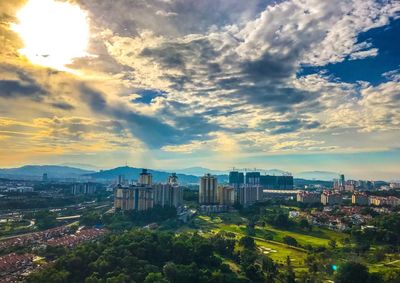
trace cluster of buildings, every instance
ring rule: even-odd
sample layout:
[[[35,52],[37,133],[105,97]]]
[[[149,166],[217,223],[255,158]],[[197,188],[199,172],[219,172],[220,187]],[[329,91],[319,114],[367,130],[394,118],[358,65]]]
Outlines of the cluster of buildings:
[[[30,182],[19,181],[11,180],[3,180],[5,181],[0,181],[0,192],[9,193],[27,193],[32,192],[34,191],[33,184]]]
[[[85,229],[77,231],[77,233],[73,234],[66,235],[62,237],[58,238],[53,238],[48,241],[47,240],[47,245],[52,246],[62,246],[70,248],[74,247],[80,243],[85,241],[89,241],[97,238],[103,235],[108,231],[104,229],[93,228],[89,228],[91,229]]]
[[[92,240],[104,235],[107,231],[104,229],[98,229],[94,228],[88,229],[84,229],[78,230],[75,234],[68,225],[39,232],[28,234],[1,241],[0,242],[0,249],[3,250],[12,247],[31,247],[62,246],[71,248],[82,242]],[[0,257],[0,282],[22,282],[24,277],[37,268],[36,259],[41,259],[33,254],[21,254],[11,253],[1,256]]]
[[[382,181],[375,182],[367,180],[345,180],[345,175],[341,174],[338,179],[334,179],[333,185],[333,189],[337,191],[345,191],[349,192],[362,191],[368,191],[376,189],[382,189],[382,187],[387,187],[387,189],[396,189],[398,184],[396,183],[391,183],[389,184],[385,182],[380,182]]]
[[[289,190],[293,189],[294,184],[293,177],[289,174],[284,175],[280,176],[270,175],[263,175],[259,172],[247,172],[245,173],[237,171],[231,171],[229,174],[229,184],[240,187],[240,186],[249,185],[259,186],[265,189],[278,190]]]
[[[114,190],[114,209],[144,211],[150,209],[157,205],[164,207],[168,206],[173,207],[179,207],[183,201],[183,189],[178,183],[178,176],[174,173],[168,178],[167,183],[153,183],[152,174],[145,169],[144,168],[140,174],[138,182],[134,184],[128,185],[123,181],[123,176],[119,176],[118,180],[118,184]]]
[[[23,275],[28,273],[35,268],[34,260],[35,256],[27,253],[23,254],[12,253],[0,257],[0,274],[1,282],[19,282]]]
[[[97,189],[97,183],[87,182],[85,183],[76,183],[72,184],[71,189],[71,191],[72,195],[88,195],[95,194]]]
[[[67,226],[62,226],[38,232],[32,233],[19,236],[10,238],[2,241],[0,241],[0,250],[5,249],[12,247],[25,247],[47,243],[51,239],[64,236],[72,233],[71,227]]]
[[[310,212],[302,212],[303,214],[299,216],[306,218],[311,225],[316,226],[321,226],[332,230],[336,230],[343,231],[348,230],[351,226],[356,225],[362,225],[367,223],[373,218],[369,215],[361,214],[361,207],[345,206],[341,208],[339,214],[332,211],[332,207],[325,207],[323,211],[314,210]]]
[[[297,194],[297,201],[302,203],[309,204],[321,203],[324,205],[342,205],[344,201],[344,195],[339,191],[330,191],[326,190],[321,193],[318,192],[300,191]],[[368,205],[379,206],[387,206],[394,207],[400,205],[400,198],[392,196],[383,197],[377,196],[369,196],[365,193],[356,191],[357,192],[353,192],[351,199],[352,204],[364,206]]]
[[[264,199],[264,192],[270,190],[277,190],[281,191],[293,189],[293,177],[290,175],[277,176],[267,175],[263,175],[259,172],[247,172],[231,171],[229,174],[229,185],[218,185],[217,177],[207,174],[200,178],[199,195],[199,202],[201,206],[201,210],[207,212],[218,212],[226,209],[235,204],[239,204],[246,207]]]

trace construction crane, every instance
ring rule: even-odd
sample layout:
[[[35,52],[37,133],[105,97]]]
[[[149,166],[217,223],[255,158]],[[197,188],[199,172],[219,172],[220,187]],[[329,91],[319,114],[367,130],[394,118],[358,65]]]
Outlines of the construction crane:
[[[232,171],[246,172],[259,172],[263,174],[264,175],[268,175],[268,174],[271,170],[264,169],[252,168],[240,168],[232,167]],[[285,171],[286,172],[282,172],[281,175],[286,176],[291,176],[293,175],[289,172]],[[273,175],[275,175],[274,173]]]

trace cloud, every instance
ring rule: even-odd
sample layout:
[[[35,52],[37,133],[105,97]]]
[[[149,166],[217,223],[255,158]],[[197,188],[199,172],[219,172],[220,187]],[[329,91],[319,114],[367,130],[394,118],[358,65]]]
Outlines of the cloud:
[[[310,121],[303,119],[291,119],[293,120],[275,121],[264,121],[259,124],[259,127],[265,129],[272,134],[279,134],[286,133],[297,132],[300,130],[307,130],[319,128],[320,124],[318,121]]]
[[[353,60],[364,59],[368,57],[374,57],[378,55],[378,49],[376,48],[370,48],[372,49],[362,51],[358,51],[351,54],[350,55],[350,59]]]
[[[2,20],[1,32],[13,41],[0,54],[13,69],[1,69],[0,100],[9,102],[10,107],[0,107],[0,114],[11,119],[26,113],[23,123],[35,122],[36,128],[30,130],[21,125],[8,126],[3,129],[2,144],[12,134],[31,133],[32,144],[61,152],[64,145],[68,151],[90,152],[90,146],[97,150],[125,149],[131,143],[137,148],[148,148],[150,153],[200,154],[206,158],[211,155],[248,156],[262,152],[273,153],[354,151],[373,148],[374,132],[379,134],[381,148],[390,148],[399,127],[397,73],[393,70],[382,75],[387,79],[384,83],[373,85],[367,81],[348,83],[323,71],[324,66],[350,60],[361,60],[385,52],[372,45],[371,39],[361,40],[363,33],[374,28],[385,26],[398,16],[400,5],[397,1],[348,0],[340,1],[323,1],[315,0],[257,1],[139,0],[94,1],[77,0],[90,13],[92,36],[89,52],[95,56],[79,59],[68,67],[78,71],[79,77],[34,66],[17,55],[21,42],[7,31]],[[303,75],[301,71],[304,66],[317,67],[321,72]],[[7,9],[7,24],[13,21],[14,9]]]
[[[389,80],[393,81],[400,82],[400,69],[396,69],[396,70],[389,71],[382,74],[382,76]]]
[[[44,96],[48,94],[47,90],[46,90],[34,79],[20,70],[18,70],[10,66],[6,66],[2,65],[0,68],[0,75],[4,78],[10,77],[7,79],[0,79],[0,97],[7,98],[11,98],[26,97],[38,101],[42,100]]]
[[[159,148],[166,145],[173,144],[182,144],[195,139],[205,139],[210,131],[219,127],[209,123],[200,117],[190,116],[171,116],[174,121],[174,126],[154,117],[140,114],[130,109],[126,105],[120,104],[112,104],[107,102],[103,94],[83,84],[81,90],[81,94],[84,101],[86,101],[93,111],[105,115],[109,115],[122,122],[132,133],[136,137],[142,141],[150,148]]]

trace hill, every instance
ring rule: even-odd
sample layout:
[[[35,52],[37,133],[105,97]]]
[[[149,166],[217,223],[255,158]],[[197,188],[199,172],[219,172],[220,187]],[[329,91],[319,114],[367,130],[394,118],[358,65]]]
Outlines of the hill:
[[[29,178],[38,179],[36,178],[41,178],[44,173],[48,173],[48,178],[76,178],[86,174],[92,173],[94,171],[85,170],[77,168],[67,166],[45,165],[27,165],[25,166],[16,168],[12,168],[0,169],[0,177],[13,178],[20,178],[24,179]]]
[[[316,180],[329,181],[333,181],[331,180],[336,179],[339,177],[339,173],[335,172],[323,171],[304,171],[306,172],[301,172],[297,174],[296,173],[296,178],[311,180]]]
[[[94,179],[103,180],[108,180],[117,179],[119,175],[124,175],[125,178],[131,180],[131,179],[136,180],[138,179],[141,172],[143,168],[138,168],[126,166],[122,167],[119,167],[107,170],[102,170],[98,172],[84,175]],[[152,174],[154,182],[166,182],[168,178],[172,172],[168,172],[153,170],[149,169],[148,172]],[[198,183],[199,176],[181,174],[177,174],[180,184],[191,184]]]

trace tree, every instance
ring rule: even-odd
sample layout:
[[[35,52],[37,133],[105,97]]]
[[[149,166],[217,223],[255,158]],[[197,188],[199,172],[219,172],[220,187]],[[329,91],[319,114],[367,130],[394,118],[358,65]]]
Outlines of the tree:
[[[81,216],[80,221],[80,223],[87,226],[92,226],[101,224],[101,214],[98,212],[92,211],[88,211],[90,212],[86,212]]]
[[[313,228],[312,227],[308,222],[307,219],[302,218],[299,222],[299,227],[304,230],[309,231]]]
[[[272,259],[266,256],[263,256],[262,261],[262,269],[266,274],[266,281],[269,282],[273,282],[278,272],[278,270],[277,266]]]
[[[149,273],[146,277],[144,281],[144,283],[168,283],[168,280],[165,279],[161,273]]]
[[[240,245],[247,249],[254,250],[256,246],[255,243],[254,239],[251,237],[245,236],[241,238],[239,242]]]
[[[335,277],[337,283],[366,283],[369,277],[369,274],[368,270],[366,266],[360,263],[354,262],[348,262],[340,266],[339,265],[338,271]]]
[[[283,238],[283,242],[287,244],[287,245],[294,246],[298,246],[298,243],[296,239],[290,236],[286,236]]]
[[[293,268],[291,264],[291,260],[289,256],[287,256],[286,261],[286,270],[283,275],[283,277],[284,283],[295,283],[296,281],[295,273],[294,272]]]
[[[392,270],[389,271],[383,275],[384,282],[387,283],[400,283],[400,271]]]
[[[57,221],[56,219],[57,215],[53,212],[43,210],[38,212],[35,215],[36,223],[36,227],[37,225],[38,229],[43,230],[55,227],[56,225],[57,227]]]
[[[331,239],[328,244],[332,249],[336,248],[336,241],[333,239]]]

